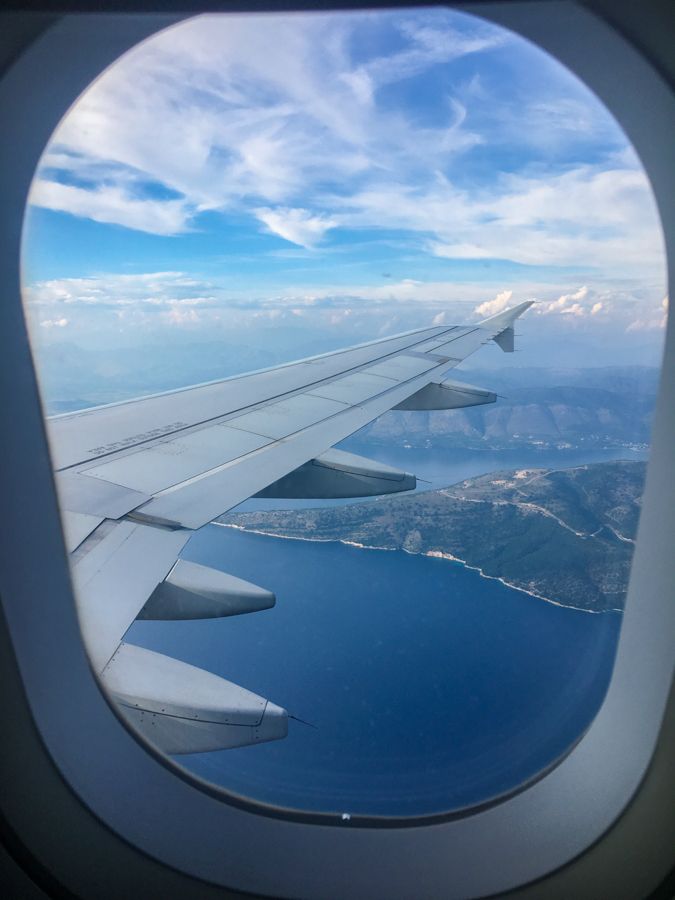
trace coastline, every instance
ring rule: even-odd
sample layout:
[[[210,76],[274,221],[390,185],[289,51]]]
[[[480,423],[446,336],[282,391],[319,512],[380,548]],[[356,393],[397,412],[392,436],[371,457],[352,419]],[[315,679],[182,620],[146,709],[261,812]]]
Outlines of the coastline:
[[[560,607],[594,615],[601,615],[611,613],[621,614],[624,610],[615,608],[600,610],[595,610],[579,607],[549,598],[523,587],[508,581],[501,577],[487,574],[480,567],[469,564],[466,560],[441,551],[433,550],[422,552],[416,552],[401,548],[382,547],[367,545],[357,542],[344,539],[302,537],[280,534],[249,528],[232,523],[214,521],[210,523],[220,527],[229,528],[246,533],[253,534],[285,540],[292,540],[306,542],[331,543],[338,543],[348,546],[366,550],[375,550],[393,552],[400,550],[410,555],[444,560],[457,563],[487,579],[501,582],[504,586],[528,595],[538,600]]]

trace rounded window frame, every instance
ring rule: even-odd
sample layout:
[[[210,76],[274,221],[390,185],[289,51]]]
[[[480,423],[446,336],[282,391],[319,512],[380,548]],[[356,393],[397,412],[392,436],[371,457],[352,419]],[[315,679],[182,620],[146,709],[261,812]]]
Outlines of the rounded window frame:
[[[8,496],[9,547],[23,574],[29,570],[36,535],[44,555],[38,573],[27,581],[2,571],[3,606],[34,718],[53,760],[77,794],[112,829],[150,855],[196,877],[243,890],[299,896],[339,895],[367,892],[369,884],[388,897],[413,895],[422,883],[430,894],[464,897],[507,890],[539,878],[580,854],[611,826],[639,787],[657,740],[675,662],[675,613],[666,600],[673,563],[667,559],[667,521],[673,522],[671,446],[675,445],[675,326],[668,321],[665,354],[643,510],[615,668],[605,702],[589,730],[560,764],[509,799],[451,817],[431,828],[400,823],[398,829],[356,828],[346,823],[317,826],[290,821],[281,814],[265,816],[195,788],[196,779],[180,778],[129,734],[106,703],[86,660],[79,635],[41,419],[30,412],[19,426],[6,430],[22,404],[40,408],[21,303],[19,261],[23,209],[36,164],[56,124],[73,100],[107,66],[142,39],[185,17],[119,14],[93,20],[90,16],[66,16],[47,29],[5,74],[0,83],[0,112],[14,126],[14,144],[26,149],[20,160],[7,146],[0,152],[7,202],[3,215],[9,239],[0,250],[0,267],[9,285],[2,333],[18,342],[1,366],[14,365],[17,393],[3,413],[7,465],[0,475],[3,496]],[[675,145],[675,97],[641,56],[594,14],[570,3],[542,6],[508,4],[461,7],[527,36],[578,74],[617,117],[641,156],[655,190],[672,271],[675,214],[664,199],[674,195],[675,173],[670,173],[665,148]],[[46,501],[40,511],[32,510],[16,487],[29,478]],[[47,86],[34,59],[60,66],[68,58],[70,70]],[[560,811],[563,801],[592,789],[597,803],[571,808],[566,818]],[[607,71],[606,59],[620,55],[629,96]],[[115,757],[119,791],[110,796],[106,756]],[[608,763],[607,750],[622,737],[622,758]],[[633,656],[645,643],[652,651],[636,671]],[[645,111],[640,90],[648,90],[653,104]],[[174,823],[187,819],[192,827],[171,827],[171,807]],[[161,810],[147,800],[160,792]],[[123,810],[118,802],[120,790],[128,800]],[[223,831],[232,842],[223,853]],[[35,644],[46,650],[38,660]],[[311,857],[312,872],[301,864]]]

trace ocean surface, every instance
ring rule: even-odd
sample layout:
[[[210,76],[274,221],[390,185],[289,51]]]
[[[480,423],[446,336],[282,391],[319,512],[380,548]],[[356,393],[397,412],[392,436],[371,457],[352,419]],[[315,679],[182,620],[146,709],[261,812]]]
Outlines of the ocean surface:
[[[229,619],[183,622],[136,622],[126,639],[210,670],[272,700],[311,725],[290,720],[288,739],[263,745],[176,758],[181,765],[223,788],[259,801],[304,810],[373,815],[424,815],[479,803],[514,788],[559,758],[586,729],[600,706],[609,680],[621,619],[618,613],[592,614],[556,606],[483,577],[458,563],[392,551],[365,550],[340,544],[284,540],[211,525],[194,534],[183,555],[273,589],[278,597],[275,609]],[[593,453],[518,451],[487,453],[410,450],[378,452],[376,457],[433,479],[434,488],[495,469],[541,465],[562,467],[615,458],[644,458],[644,454],[608,450]],[[260,508],[263,501],[248,501],[247,508]]]

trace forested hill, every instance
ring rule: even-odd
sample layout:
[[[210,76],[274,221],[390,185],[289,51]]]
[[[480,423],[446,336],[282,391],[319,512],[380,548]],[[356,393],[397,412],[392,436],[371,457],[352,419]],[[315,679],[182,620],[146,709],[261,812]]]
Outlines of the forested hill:
[[[596,612],[623,608],[645,474],[645,463],[620,461],[588,465],[564,470],[528,469],[498,472],[465,481],[444,489],[386,498],[346,506],[298,510],[232,514],[219,521],[249,530],[308,540],[344,541],[371,547],[453,557],[511,585],[558,603]]]

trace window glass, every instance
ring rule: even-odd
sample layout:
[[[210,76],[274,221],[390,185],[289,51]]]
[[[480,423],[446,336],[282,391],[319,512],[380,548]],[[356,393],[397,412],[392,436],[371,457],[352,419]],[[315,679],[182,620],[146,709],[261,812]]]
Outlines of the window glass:
[[[163,31],[119,59],[74,105],[51,138],[33,182],[23,236],[24,297],[49,428],[85,641],[105,684],[131,722],[186,769],[239,796],[295,810],[371,816],[419,816],[467,807],[515,790],[561,758],[590,725],[609,684],[637,527],[667,307],[663,240],[648,180],[630,143],[608,112],[568,70],[518,36],[474,17],[443,8],[363,13],[200,16]],[[307,425],[308,403],[282,408],[274,435],[261,424],[222,429],[221,415],[297,389],[292,369],[259,376],[262,394],[232,381],[227,408],[213,407],[220,388],[110,408],[97,419],[72,413],[254,371],[415,330],[478,323],[526,300],[537,301],[515,325],[515,354],[490,342],[445,376],[496,393],[496,400],[453,409],[391,410],[345,437],[337,448],[418,476],[415,492],[327,500],[302,474],[305,496],[249,498],[236,461]],[[223,477],[204,493],[224,515],[193,533],[146,504],[156,495],[173,497],[216,471]],[[215,616],[212,605],[226,596],[241,607]],[[221,683],[173,665],[176,660],[227,680]],[[213,750],[217,730],[238,736]],[[251,583],[234,588],[219,573]],[[169,716],[191,723],[172,731]],[[192,499],[178,523],[191,521]]]

